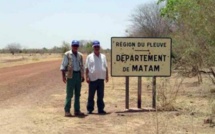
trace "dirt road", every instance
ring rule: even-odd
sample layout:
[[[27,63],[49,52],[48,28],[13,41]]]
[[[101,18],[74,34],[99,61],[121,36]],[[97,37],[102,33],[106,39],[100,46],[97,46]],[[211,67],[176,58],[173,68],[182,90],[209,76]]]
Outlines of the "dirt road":
[[[62,61],[57,60],[18,66],[5,68],[0,69],[0,134],[78,134],[76,133],[92,134],[152,134],[157,132],[162,133],[174,134],[175,133],[196,133],[194,132],[202,133],[206,132],[210,134],[214,133],[214,129],[212,129],[202,123],[203,119],[205,118],[205,114],[200,114],[203,116],[193,117],[189,112],[183,111],[179,113],[171,112],[164,112],[156,114],[155,112],[131,113],[116,113],[124,110],[124,78],[111,78],[109,82],[105,86],[105,93],[106,111],[110,112],[110,114],[101,116],[96,114],[90,115],[83,118],[74,117],[70,118],[64,117],[64,110],[63,110],[65,95],[65,85],[61,80],[61,74],[59,70],[60,62]],[[137,82],[134,78],[130,83],[131,94],[130,99],[130,107],[136,107],[136,90]],[[81,101],[81,110],[86,113],[87,87],[86,81],[82,84]],[[147,108],[151,103],[151,90],[144,88],[143,93],[142,105]],[[197,97],[196,100],[192,100],[192,106],[196,108],[200,101]],[[143,85],[147,85],[147,82],[143,80]],[[190,102],[191,97],[189,97],[188,102]],[[202,98],[200,102],[204,102]],[[206,104],[201,107],[204,108]],[[185,103],[183,99],[183,104]]]
[[[54,108],[48,108],[57,105],[54,103],[52,98],[56,97],[55,94],[64,92],[65,91],[61,88],[65,85],[61,82],[59,68],[60,61],[48,61],[50,62],[45,62],[25,65],[6,68],[0,69],[0,105],[1,109],[0,114],[0,124],[1,128],[0,129],[2,134],[11,133],[31,133],[46,132],[46,129],[49,130],[49,127],[40,128],[39,126],[43,124],[43,120],[47,120],[48,116],[43,115],[45,109],[50,110],[55,113],[56,112]]]
[[[65,92],[65,84],[61,80],[61,74],[59,70],[60,62],[59,60],[57,61],[53,61],[37,63],[6,68],[0,69],[0,133],[5,134],[34,134],[32,133],[43,134],[45,133],[50,134],[55,134],[76,133],[80,132],[89,133],[105,132],[109,127],[113,127],[113,125],[107,123],[107,121],[102,121],[102,117],[98,115],[92,115],[93,118],[86,117],[84,118],[65,118],[63,108],[64,104]],[[82,111],[86,113],[87,84],[83,82],[81,104]],[[98,130],[99,127],[102,130]],[[107,133],[112,133],[111,131]]]

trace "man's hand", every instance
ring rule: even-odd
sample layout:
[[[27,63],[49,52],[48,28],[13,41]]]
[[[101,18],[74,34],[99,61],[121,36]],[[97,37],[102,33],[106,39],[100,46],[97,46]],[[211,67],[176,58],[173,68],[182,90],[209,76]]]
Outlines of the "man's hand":
[[[89,77],[87,77],[86,80],[87,83],[91,82],[90,81]]]
[[[106,83],[109,81],[108,70],[107,66],[106,69]]]
[[[106,84],[109,80],[109,77],[106,77]]]
[[[66,83],[67,82],[66,77],[62,77],[63,82]]]
[[[84,82],[85,80],[83,76],[81,79],[81,82]]]
[[[65,84],[67,82],[65,72],[65,70],[62,70],[62,79]]]

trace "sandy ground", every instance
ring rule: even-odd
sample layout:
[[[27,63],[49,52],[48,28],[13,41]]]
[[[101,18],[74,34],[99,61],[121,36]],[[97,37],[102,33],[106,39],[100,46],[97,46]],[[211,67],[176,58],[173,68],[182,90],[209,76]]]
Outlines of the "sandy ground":
[[[83,118],[76,117],[68,118],[64,117],[64,113],[65,85],[61,79],[61,75],[59,68],[61,61],[59,60],[54,61],[49,61],[4,68],[0,69],[0,133],[3,134],[78,134],[76,133],[85,134],[154,134],[158,133],[169,134],[214,134],[215,129],[208,124],[204,124],[203,120],[209,116],[209,110],[208,106],[207,93],[202,90],[206,86],[196,86],[192,84],[197,80],[195,79],[190,79],[185,82],[183,86],[183,90],[180,91],[181,95],[177,103],[181,110],[169,112],[150,112],[128,113],[123,113],[125,105],[125,95],[124,78],[110,78],[110,80],[105,86],[105,99],[106,105],[105,110],[110,113],[106,115],[99,115],[97,114],[89,115]],[[151,92],[148,79],[143,79],[142,103],[143,107],[151,107]],[[130,107],[136,107],[137,91],[137,78],[132,78],[130,82]],[[81,101],[81,110],[86,113],[86,103],[88,90],[86,81],[82,84]],[[94,112],[97,113],[96,107]]]
[[[10,67],[14,66],[27,64],[40,62],[45,61],[57,60],[58,58],[58,60],[62,58],[62,55],[60,54],[54,53],[50,54],[46,53],[42,54],[38,53],[34,54],[26,54],[22,53],[18,54],[17,53],[13,55],[9,53],[0,53],[0,68]]]

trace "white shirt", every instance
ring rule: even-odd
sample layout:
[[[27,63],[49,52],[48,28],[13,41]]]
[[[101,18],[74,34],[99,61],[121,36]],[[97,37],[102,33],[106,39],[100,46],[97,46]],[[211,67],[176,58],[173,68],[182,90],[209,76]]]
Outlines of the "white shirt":
[[[86,67],[89,71],[89,73],[88,73],[90,81],[94,81],[98,79],[104,79],[105,81],[106,77],[106,73],[107,63],[106,57],[105,55],[100,53],[99,56],[96,56],[94,52],[90,54],[89,54],[86,59],[85,69]]]

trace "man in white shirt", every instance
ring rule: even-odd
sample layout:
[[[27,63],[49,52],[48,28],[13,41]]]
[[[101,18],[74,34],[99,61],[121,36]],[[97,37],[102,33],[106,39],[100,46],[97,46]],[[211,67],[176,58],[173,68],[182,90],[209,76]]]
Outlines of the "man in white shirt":
[[[107,83],[108,81],[108,69],[106,57],[105,55],[100,53],[100,42],[98,41],[93,41],[93,46],[94,52],[93,52],[87,56],[86,61],[85,67],[86,69],[86,80],[88,84],[89,82],[88,102],[87,105],[88,114],[92,114],[92,113],[94,109],[94,99],[95,93],[97,90],[97,101],[98,113],[101,114],[106,114],[106,112],[104,110],[105,105],[103,100],[104,96],[104,81],[105,79]]]

